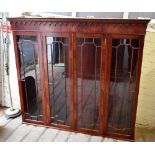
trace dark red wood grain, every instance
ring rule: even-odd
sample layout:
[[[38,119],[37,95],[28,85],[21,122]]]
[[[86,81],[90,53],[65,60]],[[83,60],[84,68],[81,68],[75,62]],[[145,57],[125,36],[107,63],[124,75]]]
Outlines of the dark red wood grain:
[[[14,42],[14,46],[19,89],[21,105],[22,116],[23,122],[32,124],[45,125],[43,126],[58,128],[66,130],[71,131],[86,133],[96,135],[106,136],[121,139],[134,140],[134,134],[136,115],[138,100],[139,85],[141,70],[144,40],[145,35],[147,26],[149,20],[140,20],[118,19],[94,19],[72,18],[9,18],[12,27]],[[116,133],[112,133],[108,131],[108,123],[110,87],[112,47],[112,38],[127,39],[140,39],[140,44],[138,60],[138,66],[136,74],[136,88],[134,101],[133,103],[134,107],[131,115],[132,117],[131,134]],[[67,73],[69,70],[69,74],[66,74],[66,77],[69,78],[69,92],[70,97],[69,101],[70,107],[70,116],[69,116],[71,123],[70,125],[63,124],[51,123],[51,113],[50,100],[50,90],[49,85],[47,53],[46,41],[46,37],[65,37],[69,38],[69,56],[68,54],[69,66],[65,70]],[[24,96],[22,88],[20,72],[20,64],[18,56],[18,50],[17,41],[16,37],[19,35],[28,36],[36,36],[37,38],[39,60],[41,85],[42,93],[41,92],[42,100],[42,109],[43,119],[42,121],[32,120],[25,117],[26,112],[24,108]],[[99,111],[99,129],[92,129],[88,128],[78,127],[78,79],[80,76],[84,79],[95,80],[100,80],[100,84]],[[81,63],[82,73],[79,67],[79,61],[77,45],[77,38],[101,38],[101,58],[92,53],[95,47],[85,47],[82,49],[86,52],[81,56],[83,62]],[[96,74],[98,66],[100,69],[100,75],[98,78]],[[87,100],[85,99],[90,97],[82,94],[82,100]],[[93,116],[95,112],[93,108],[93,112],[88,118]],[[94,106],[96,105],[96,100],[93,100]],[[94,76],[90,78],[89,75],[93,75]],[[65,92],[66,90],[66,82],[65,84]],[[83,87],[81,91],[83,94]],[[96,82],[95,84],[95,90],[96,88]],[[95,93],[95,99],[97,98]],[[94,67],[94,62],[95,64],[95,70]],[[95,58],[93,61],[93,56]],[[100,64],[96,62],[101,62]]]

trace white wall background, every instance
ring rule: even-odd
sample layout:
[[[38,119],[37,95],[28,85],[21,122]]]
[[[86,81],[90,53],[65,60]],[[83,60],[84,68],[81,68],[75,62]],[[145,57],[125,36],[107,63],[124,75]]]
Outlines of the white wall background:
[[[17,73],[15,59],[13,41],[12,32],[9,36],[9,58],[10,76],[9,80],[10,80],[11,93],[12,97],[13,105],[15,108],[20,108],[20,102],[18,86]],[[3,74],[2,78],[3,82],[2,88],[3,90],[2,94],[3,94],[1,98],[2,102],[2,106],[6,106],[9,107],[11,106],[10,101],[11,103],[9,92],[8,82],[8,78],[6,74],[5,68],[4,64],[2,67],[1,65],[1,71]],[[21,16],[21,12],[10,12],[9,15],[10,13],[12,17],[16,17]],[[1,50],[3,50],[3,48],[1,45]],[[5,62],[4,63],[5,65]]]

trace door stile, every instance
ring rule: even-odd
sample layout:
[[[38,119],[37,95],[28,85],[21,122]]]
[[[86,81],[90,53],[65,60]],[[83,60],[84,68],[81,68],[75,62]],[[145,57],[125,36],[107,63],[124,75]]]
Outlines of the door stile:
[[[41,51],[42,53],[43,65],[44,63],[43,67],[42,82],[43,80],[42,85],[44,86],[42,86],[44,91],[43,94],[44,107],[45,117],[45,123],[46,125],[50,125],[51,118],[50,103],[49,93],[48,78],[48,68],[47,59],[46,44],[46,36],[44,35],[41,36],[42,40],[42,51]]]
[[[73,32],[70,36],[71,40],[70,41],[69,56],[69,60],[70,76],[70,101],[71,107],[70,105],[71,117],[71,126],[73,130],[77,130],[77,113],[76,109],[78,108],[76,108],[77,102],[77,79],[76,81],[77,77],[77,56],[76,39],[76,34],[74,33]]]
[[[110,78],[111,62],[111,51],[112,43],[112,39],[111,35],[106,35],[105,46],[105,69],[106,67],[105,72],[105,92],[104,107],[103,105],[104,111],[104,119],[103,130],[103,134],[107,133],[106,132],[107,127],[108,123],[108,112],[109,104],[108,106],[109,97],[110,93],[109,95],[110,90],[109,92],[110,88]]]
[[[41,83],[42,97],[42,107],[43,111],[42,109],[43,115],[44,116],[43,119],[44,123],[47,124],[45,123],[46,121],[46,117],[45,106],[46,100],[45,96],[44,83],[43,84],[44,78],[44,66],[42,57],[42,53],[43,49],[42,51],[41,37],[40,33],[38,31],[37,35],[38,41],[38,46],[39,44],[38,49],[38,54],[40,62],[39,61],[40,67],[40,75]]]
[[[104,115],[104,108],[105,100],[104,102],[105,94],[105,55],[106,57],[105,49],[106,51],[105,46],[105,38],[106,37],[102,36],[101,49],[101,70],[100,77],[101,81],[100,82],[100,103],[99,110],[100,108],[99,113],[99,119],[100,125],[99,130],[101,131],[99,131],[102,136],[104,128],[104,122],[105,124],[104,120],[105,116]]]

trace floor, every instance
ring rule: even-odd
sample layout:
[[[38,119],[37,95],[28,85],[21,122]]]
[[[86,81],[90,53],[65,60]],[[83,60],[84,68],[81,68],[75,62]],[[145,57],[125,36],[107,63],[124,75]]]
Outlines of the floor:
[[[5,109],[0,108],[0,142],[118,142],[120,141],[121,143],[121,140],[117,140],[109,138],[105,138],[98,136],[92,136],[85,134],[71,132],[60,130],[49,128],[42,127],[30,125],[22,124],[21,116],[18,117],[14,119],[7,119],[4,114]]]
[[[85,134],[71,132],[60,130],[49,128],[42,127],[30,125],[22,124],[21,117],[21,116],[18,117],[14,119],[7,119],[4,114],[4,109],[0,108],[0,141],[3,142],[123,142],[123,141],[110,138],[105,138],[98,136],[92,136]],[[149,131],[143,130],[138,129],[135,131],[140,133],[135,137],[137,138],[136,141],[155,141],[155,130],[152,130],[152,132],[147,132]]]

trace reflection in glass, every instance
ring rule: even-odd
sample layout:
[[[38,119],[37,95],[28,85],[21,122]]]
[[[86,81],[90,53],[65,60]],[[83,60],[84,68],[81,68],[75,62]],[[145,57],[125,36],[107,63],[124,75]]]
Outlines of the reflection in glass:
[[[85,128],[89,129],[98,130],[99,128],[99,108],[100,88],[100,79],[101,59],[101,39],[99,38],[77,38],[77,46],[78,50],[77,53],[78,57],[77,72],[77,79],[78,99],[77,104],[78,124],[78,128]]]
[[[50,93],[50,97],[51,115],[51,123],[58,124],[66,125],[70,125],[70,115],[69,94],[69,39],[65,37],[46,37],[47,47],[48,68],[48,72]]]
[[[37,37],[35,36],[17,36],[18,53],[19,57],[20,73],[21,80],[22,86],[23,97],[24,103],[24,110],[26,119],[30,119],[39,121],[43,121],[42,114],[42,106],[41,87],[39,64],[38,47],[36,40],[37,42]]]
[[[135,90],[136,73],[137,67],[138,54],[139,50],[138,51],[139,45],[139,40],[137,39],[113,39],[112,42],[112,51],[111,66],[110,87],[109,105],[108,128],[108,132],[111,132],[125,134],[131,134],[132,113],[134,104]]]

